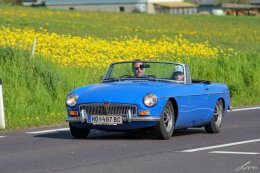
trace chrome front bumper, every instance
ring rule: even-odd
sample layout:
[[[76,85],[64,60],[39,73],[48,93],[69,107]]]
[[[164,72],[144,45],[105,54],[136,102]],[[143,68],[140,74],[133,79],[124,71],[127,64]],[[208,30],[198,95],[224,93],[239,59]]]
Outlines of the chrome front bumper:
[[[129,111],[126,117],[123,117],[123,121],[131,122],[136,121],[140,121],[138,122],[143,121],[160,121],[160,118],[148,117],[150,116],[144,117],[133,117],[131,113],[131,111]],[[76,117],[72,117],[68,116],[66,119],[67,122],[80,122],[84,123],[87,122],[88,115],[87,114],[85,110],[83,110],[80,112],[80,116]]]

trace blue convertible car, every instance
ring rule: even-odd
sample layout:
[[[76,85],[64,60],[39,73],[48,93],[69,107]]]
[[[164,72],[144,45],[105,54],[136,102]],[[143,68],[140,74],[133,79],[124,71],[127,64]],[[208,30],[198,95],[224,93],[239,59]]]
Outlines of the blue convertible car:
[[[169,139],[172,135],[174,130],[192,127],[204,127],[207,133],[219,133],[222,122],[223,116],[230,107],[230,93],[227,85],[218,83],[213,83],[203,80],[192,80],[189,71],[188,65],[169,62],[161,62],[136,60],[136,61],[119,62],[111,64],[99,84],[94,84],[83,86],[72,91],[67,95],[66,100],[68,115],[66,119],[69,123],[71,133],[74,138],[86,138],[91,129],[96,129],[108,131],[123,131],[147,128],[152,129],[157,137],[163,139]]]

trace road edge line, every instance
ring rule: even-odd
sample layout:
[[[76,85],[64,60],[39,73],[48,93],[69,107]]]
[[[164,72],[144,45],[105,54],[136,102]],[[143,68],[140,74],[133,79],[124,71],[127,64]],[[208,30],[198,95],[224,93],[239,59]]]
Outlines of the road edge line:
[[[59,129],[54,129],[48,130],[36,131],[30,132],[26,132],[26,134],[39,134],[48,133],[62,131],[67,131],[70,129],[68,128],[61,128]]]
[[[244,144],[248,143],[259,142],[260,140],[260,139],[252,139],[254,140],[250,140],[244,141],[236,142],[224,144],[211,146],[205,147],[203,147],[191,149],[180,151],[181,152],[195,152],[200,151],[213,149],[218,148],[226,147],[231,146]]]

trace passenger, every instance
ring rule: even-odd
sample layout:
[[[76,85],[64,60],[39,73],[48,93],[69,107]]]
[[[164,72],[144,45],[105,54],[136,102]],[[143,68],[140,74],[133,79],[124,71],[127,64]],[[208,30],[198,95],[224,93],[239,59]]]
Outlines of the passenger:
[[[144,76],[145,71],[144,66],[144,65],[143,61],[138,59],[137,61],[136,59],[134,63],[133,61],[132,67],[133,73],[134,71],[134,76],[136,77],[140,77]]]
[[[175,80],[179,81],[183,81],[184,80],[184,76],[183,67],[180,65],[178,65],[174,67],[173,78]]]

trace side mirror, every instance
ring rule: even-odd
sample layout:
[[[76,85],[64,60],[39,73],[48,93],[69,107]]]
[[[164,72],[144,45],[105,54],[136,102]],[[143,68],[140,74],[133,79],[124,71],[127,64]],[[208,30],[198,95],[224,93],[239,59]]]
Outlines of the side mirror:
[[[150,68],[150,64],[144,64],[144,68]]]

